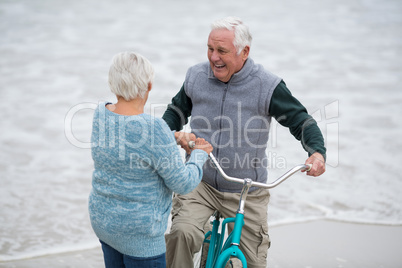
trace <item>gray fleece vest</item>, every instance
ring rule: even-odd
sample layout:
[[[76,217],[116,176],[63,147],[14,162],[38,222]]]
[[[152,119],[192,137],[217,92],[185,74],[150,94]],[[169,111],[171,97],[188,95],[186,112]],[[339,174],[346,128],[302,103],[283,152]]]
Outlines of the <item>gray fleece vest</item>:
[[[213,153],[226,173],[230,176],[241,178],[248,178],[260,182],[267,182],[267,168],[269,164],[266,153],[271,118],[268,111],[273,91],[282,79],[267,71],[260,65],[254,64],[253,60],[249,58],[241,70],[232,76],[229,82],[225,83],[215,78],[208,62],[199,64],[190,68],[187,73],[184,88],[187,95],[192,101],[192,113],[190,123],[191,130],[198,137],[203,138],[212,144],[214,148]],[[241,192],[242,185],[225,181],[209,161],[203,167],[203,181],[222,192]]]

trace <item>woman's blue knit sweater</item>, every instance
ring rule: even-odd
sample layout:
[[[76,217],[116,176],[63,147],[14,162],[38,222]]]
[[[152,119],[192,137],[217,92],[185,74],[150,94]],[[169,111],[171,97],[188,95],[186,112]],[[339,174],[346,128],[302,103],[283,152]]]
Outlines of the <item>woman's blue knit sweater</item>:
[[[94,168],[92,182],[93,187],[89,199],[89,211],[92,227],[98,238],[123,254],[139,257],[149,257],[163,254],[166,250],[164,234],[167,228],[169,214],[171,207],[172,193],[186,194],[192,191],[199,183],[202,177],[202,167],[208,157],[207,153],[201,150],[194,150],[189,160],[184,164],[173,134],[165,122],[161,119],[145,114],[126,116],[116,114],[108,110],[104,103],[99,105],[94,114],[92,137],[92,157],[94,161]]]

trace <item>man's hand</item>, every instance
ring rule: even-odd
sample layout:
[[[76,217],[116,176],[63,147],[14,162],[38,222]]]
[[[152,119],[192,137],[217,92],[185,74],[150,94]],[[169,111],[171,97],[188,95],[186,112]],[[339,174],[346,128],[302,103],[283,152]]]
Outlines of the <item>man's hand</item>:
[[[181,146],[186,152],[188,154],[192,153],[191,152],[191,148],[190,148],[188,143],[191,141],[196,141],[196,137],[193,133],[179,132],[175,132],[175,138],[177,142],[177,144]]]
[[[204,139],[202,138],[197,138],[194,145],[193,149],[199,149],[203,150],[209,155],[213,150],[213,148],[211,144]]]
[[[306,160],[305,164],[312,164],[312,168],[307,173],[307,175],[314,176],[314,177],[322,175],[325,171],[325,162],[324,157],[319,153],[317,152],[313,154]]]

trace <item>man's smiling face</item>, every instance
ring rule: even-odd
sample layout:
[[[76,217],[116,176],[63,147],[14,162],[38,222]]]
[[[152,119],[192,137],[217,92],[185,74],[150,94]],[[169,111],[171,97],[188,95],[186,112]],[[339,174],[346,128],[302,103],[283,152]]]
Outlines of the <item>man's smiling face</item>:
[[[208,40],[208,57],[210,64],[212,70],[216,78],[223,82],[228,82],[234,73],[236,73],[241,70],[248,56],[249,52],[249,47],[247,46],[243,49],[239,55],[238,55],[235,47],[233,43],[234,37],[234,32],[226,29],[217,29],[211,31]]]

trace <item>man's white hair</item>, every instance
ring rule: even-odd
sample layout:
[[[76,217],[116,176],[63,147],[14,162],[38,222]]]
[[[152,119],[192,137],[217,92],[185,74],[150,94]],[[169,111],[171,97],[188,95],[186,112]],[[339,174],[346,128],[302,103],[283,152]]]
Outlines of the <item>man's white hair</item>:
[[[109,71],[109,86],[111,91],[117,96],[121,96],[127,101],[137,98],[137,97],[144,98],[148,89],[149,83],[153,84],[154,73],[154,69],[150,62],[146,58],[139,54],[132,52],[121,52],[114,56]]]
[[[242,20],[240,18],[234,17],[228,17],[214,21],[211,26],[211,30],[224,29],[231,30],[229,31],[234,31],[234,37],[233,44],[236,48],[237,54],[240,54],[243,49],[247,46],[251,46],[252,39],[252,35],[250,34],[248,26],[244,24]]]

